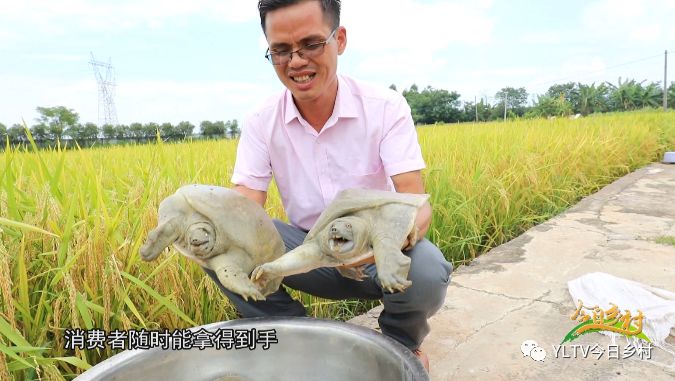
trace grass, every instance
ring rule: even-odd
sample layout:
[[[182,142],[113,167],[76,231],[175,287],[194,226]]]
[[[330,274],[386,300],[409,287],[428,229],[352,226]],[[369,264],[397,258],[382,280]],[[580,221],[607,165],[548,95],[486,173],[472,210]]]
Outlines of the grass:
[[[0,343],[0,380],[69,379],[115,353],[109,349],[74,351],[63,349],[65,328],[137,329],[180,328],[235,318],[235,311],[210,280],[197,265],[172,251],[151,264],[140,261],[138,251],[148,231],[156,225],[158,203],[183,184],[199,183],[229,186],[237,142],[224,140],[70,150],[56,148],[48,150],[8,149],[0,156]],[[427,164],[425,181],[434,209],[433,223],[428,236],[455,265],[465,263],[550,217],[617,178],[661,157],[665,150],[675,148],[675,113],[635,112],[567,120],[528,120],[511,122],[419,127],[418,133]],[[346,319],[373,306],[373,302],[351,301],[329,301],[294,292],[313,316]],[[271,188],[266,211],[273,217],[285,219],[276,187]]]
[[[671,236],[660,236],[655,239],[655,242],[659,244],[675,246],[675,237]]]

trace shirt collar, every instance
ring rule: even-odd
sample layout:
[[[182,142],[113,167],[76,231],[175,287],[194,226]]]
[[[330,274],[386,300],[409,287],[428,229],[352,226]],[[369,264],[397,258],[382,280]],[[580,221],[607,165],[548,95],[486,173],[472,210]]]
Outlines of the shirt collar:
[[[356,106],[355,98],[353,93],[347,82],[343,79],[341,75],[337,75],[338,81],[338,87],[334,109],[330,119],[341,118],[353,118],[358,117]],[[285,115],[284,122],[288,125],[295,119],[301,120],[302,117],[293,100],[292,94],[287,88],[285,91]]]

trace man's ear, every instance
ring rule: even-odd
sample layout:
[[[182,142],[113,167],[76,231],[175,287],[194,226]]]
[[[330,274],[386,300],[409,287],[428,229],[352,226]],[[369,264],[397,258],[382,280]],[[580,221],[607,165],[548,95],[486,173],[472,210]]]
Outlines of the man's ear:
[[[346,47],[347,43],[347,35],[346,28],[342,26],[340,26],[339,28],[338,26],[338,30],[336,33],[336,38],[335,36],[338,46],[338,55],[341,55],[344,51]]]

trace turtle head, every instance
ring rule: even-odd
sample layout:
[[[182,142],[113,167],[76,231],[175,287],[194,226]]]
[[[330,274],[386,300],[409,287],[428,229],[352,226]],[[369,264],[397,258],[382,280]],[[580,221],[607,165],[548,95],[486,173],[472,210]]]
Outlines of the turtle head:
[[[201,222],[196,222],[187,226],[185,234],[185,244],[189,252],[196,257],[204,259],[212,256],[216,240],[216,232],[214,227],[210,222],[200,221]]]
[[[343,255],[351,253],[355,249],[362,247],[367,234],[365,223],[362,219],[352,216],[338,218],[328,225],[325,238],[325,248],[331,253],[335,255]]]

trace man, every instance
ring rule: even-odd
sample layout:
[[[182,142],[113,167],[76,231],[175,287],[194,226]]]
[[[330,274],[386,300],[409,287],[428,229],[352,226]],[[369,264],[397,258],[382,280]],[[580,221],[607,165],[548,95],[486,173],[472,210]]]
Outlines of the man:
[[[299,245],[320,214],[341,189],[360,187],[411,193],[425,193],[420,171],[424,166],[410,110],[404,98],[394,91],[374,87],[337,74],[337,57],[344,52],[347,42],[347,30],[339,24],[340,0],[260,0],[258,4],[262,27],[269,45],[267,57],[286,89],[281,95],[269,101],[249,117],[242,131],[232,181],[237,191],[264,206],[269,182],[274,175],[290,224],[274,221],[289,251]],[[377,279],[377,268],[373,263],[365,264],[366,279],[361,282],[342,277],[335,268],[323,268],[285,278],[284,285],[321,297],[333,299],[358,298],[382,300],[385,307],[378,321],[383,333],[397,340],[415,352],[428,367],[428,359],[418,348],[429,331],[428,320],[443,304],[452,267],[432,243],[424,238],[411,250],[405,252],[411,259],[409,278],[413,285],[403,292],[390,293],[383,291]],[[282,289],[259,302],[246,302],[239,296],[223,288],[214,273],[206,270],[235,305],[243,317],[268,316],[304,316],[305,308]],[[416,222],[422,238],[427,231],[431,220],[431,207],[428,202],[419,212]]]

